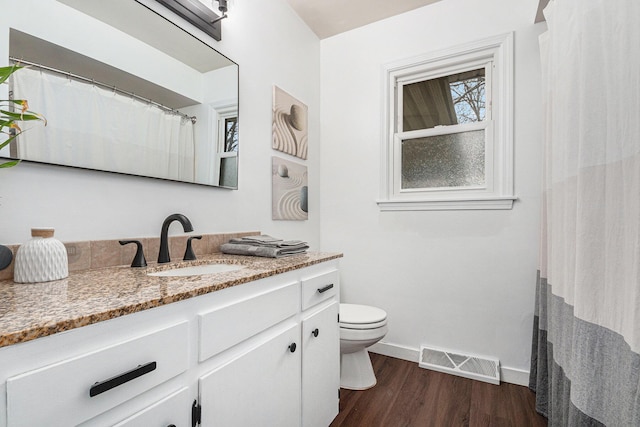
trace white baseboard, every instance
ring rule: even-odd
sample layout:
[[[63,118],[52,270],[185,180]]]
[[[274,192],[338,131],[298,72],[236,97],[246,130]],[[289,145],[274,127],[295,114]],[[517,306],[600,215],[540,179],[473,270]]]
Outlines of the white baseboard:
[[[420,354],[420,350],[417,348],[412,348],[384,342],[379,342],[368,348],[370,352],[387,356],[418,363]],[[501,382],[509,383],[524,386],[528,386],[529,382],[529,371],[501,366],[500,368]]]
[[[419,359],[419,349],[416,349],[402,346],[383,342],[379,342],[371,346],[367,350],[374,353],[392,357],[413,362],[418,363]]]
[[[530,372],[523,370],[501,366],[501,381],[509,383],[523,386],[528,387],[529,383],[529,378]]]

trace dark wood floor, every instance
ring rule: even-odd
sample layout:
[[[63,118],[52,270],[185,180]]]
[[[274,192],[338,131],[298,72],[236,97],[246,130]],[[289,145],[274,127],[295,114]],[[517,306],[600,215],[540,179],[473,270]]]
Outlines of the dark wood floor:
[[[535,396],[527,387],[504,383],[499,386],[420,368],[416,363],[370,353],[378,383],[371,389],[363,391],[341,390],[340,412],[330,427],[455,427],[459,426],[524,427],[548,426],[546,419],[535,412],[534,405]]]

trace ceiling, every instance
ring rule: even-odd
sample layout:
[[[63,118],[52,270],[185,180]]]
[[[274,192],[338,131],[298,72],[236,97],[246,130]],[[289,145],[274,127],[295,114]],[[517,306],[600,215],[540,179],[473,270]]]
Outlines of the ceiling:
[[[396,15],[439,1],[438,0],[319,0],[286,0],[297,13],[316,34],[321,39],[322,39]]]

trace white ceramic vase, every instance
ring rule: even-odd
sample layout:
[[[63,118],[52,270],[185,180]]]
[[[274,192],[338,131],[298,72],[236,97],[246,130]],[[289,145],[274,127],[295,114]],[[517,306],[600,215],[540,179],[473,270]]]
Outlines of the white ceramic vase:
[[[14,282],[21,283],[31,283],[44,282],[62,279],[68,277],[68,261],[66,248],[63,243],[53,237],[54,233],[54,228],[32,228],[31,233],[32,239],[19,247],[16,256],[14,270]]]

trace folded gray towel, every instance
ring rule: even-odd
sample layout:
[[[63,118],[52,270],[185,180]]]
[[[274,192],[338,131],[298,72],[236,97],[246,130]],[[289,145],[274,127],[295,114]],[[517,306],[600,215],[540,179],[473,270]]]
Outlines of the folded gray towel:
[[[289,241],[284,241],[279,244],[279,247],[291,247],[303,245],[307,245],[307,243],[300,240],[287,240]]]
[[[308,248],[307,244],[294,247],[281,248],[232,243],[227,243],[222,245],[221,246],[221,252],[228,254],[256,256],[274,258],[278,258],[304,253]]]
[[[250,244],[252,243],[264,245],[268,245],[275,244],[279,243],[283,241],[283,239],[276,238],[266,235],[256,235],[252,236],[245,236],[240,238],[232,239],[233,241],[237,241]]]
[[[306,242],[299,240],[290,240],[286,241],[266,235],[260,235],[258,236],[248,236],[230,239],[229,243],[234,244],[239,244],[275,248],[287,248],[296,249],[304,247],[309,248]]]

